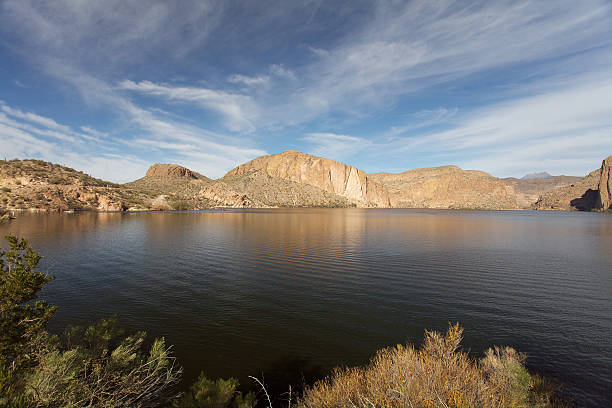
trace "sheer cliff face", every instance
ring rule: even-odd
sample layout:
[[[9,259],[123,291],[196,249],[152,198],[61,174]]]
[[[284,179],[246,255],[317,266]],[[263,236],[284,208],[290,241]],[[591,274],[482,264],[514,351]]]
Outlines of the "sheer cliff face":
[[[517,209],[519,206],[516,199],[516,194],[512,186],[484,172],[479,171],[463,170],[455,166],[443,166],[441,167],[410,170],[400,174],[384,173],[370,174],[371,178],[386,186],[389,191],[392,206],[402,208],[425,208],[458,209],[464,208],[479,209]]]
[[[603,160],[601,168],[590,173],[585,177],[567,187],[556,189],[547,193],[542,195],[539,199],[532,207],[536,209],[575,210],[589,211],[594,210],[609,210],[612,206],[612,177],[611,173],[612,163],[612,156]]]
[[[612,166],[612,155],[603,160],[602,165],[600,171],[600,178],[598,186],[599,194],[599,208],[603,210],[607,210],[612,209],[612,176],[611,172]]]
[[[309,155],[295,151],[287,151],[280,154],[259,157],[228,172],[224,178],[236,176],[246,175],[254,171],[263,171],[267,175],[302,184],[313,186],[347,199],[361,207],[390,207],[390,202],[388,192],[384,186],[375,182],[362,171],[352,166],[326,159]]]

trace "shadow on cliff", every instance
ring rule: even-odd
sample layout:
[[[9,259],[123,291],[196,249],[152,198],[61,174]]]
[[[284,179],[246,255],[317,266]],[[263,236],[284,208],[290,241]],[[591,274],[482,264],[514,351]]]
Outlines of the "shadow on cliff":
[[[589,189],[579,198],[577,198],[570,201],[571,206],[575,208],[580,211],[591,211],[598,208],[599,198],[599,190]]]

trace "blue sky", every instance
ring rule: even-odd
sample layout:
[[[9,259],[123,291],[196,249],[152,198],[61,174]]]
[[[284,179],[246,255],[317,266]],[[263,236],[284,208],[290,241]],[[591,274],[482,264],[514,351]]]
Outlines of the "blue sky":
[[[545,170],[554,174],[583,175],[599,166],[603,157],[612,154],[612,2],[607,0],[503,1],[179,1],[58,1],[0,0],[0,154],[9,158],[38,158],[64,164],[112,181],[122,182],[139,178],[153,162],[176,162],[214,178],[253,157],[294,149],[346,162],[369,172],[386,171],[398,172],[413,168],[455,164],[463,168],[485,170],[500,178]]]

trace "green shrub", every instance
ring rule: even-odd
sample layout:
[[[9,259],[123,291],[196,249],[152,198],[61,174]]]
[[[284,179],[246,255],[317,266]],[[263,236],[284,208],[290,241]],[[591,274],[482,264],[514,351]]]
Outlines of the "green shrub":
[[[47,181],[51,184],[59,185],[57,184],[67,184],[67,180],[61,177],[55,176],[54,177],[50,177]]]
[[[339,407],[362,407],[489,408],[550,407],[557,406],[550,393],[541,387],[535,387],[538,377],[531,377],[524,366],[525,357],[510,348],[496,348],[488,351],[482,360],[474,360],[458,349],[462,336],[462,330],[458,325],[450,326],[445,335],[426,331],[424,344],[421,349],[401,345],[379,351],[367,367],[338,369],[329,377],[317,383],[305,392],[298,405],[302,408]]]
[[[170,203],[171,207],[175,210],[181,211],[188,210],[191,208],[191,207],[188,201],[178,199],[180,200],[175,200]]]
[[[115,328],[115,318],[101,320],[97,324],[84,328],[72,328],[67,331],[65,344],[50,341],[37,356],[39,364],[26,375],[24,391],[29,402],[34,406],[69,407],[96,406],[109,407],[138,407],[165,406],[177,396],[172,387],[179,381],[181,372],[163,339],[155,339],[148,352],[143,351],[145,332],[122,338],[121,331]]]
[[[47,322],[56,311],[56,307],[50,305],[43,301],[34,301],[42,287],[53,279],[51,276],[34,271],[41,258],[28,244],[25,239],[19,240],[13,236],[6,236],[9,246],[9,251],[0,250],[0,406],[3,396],[11,398],[17,391],[22,372],[37,363],[32,356],[35,345],[35,340],[44,332]]]
[[[241,392],[237,391],[238,382],[235,378],[211,380],[201,373],[198,379],[182,397],[174,402],[173,408],[250,408],[254,406],[255,402],[255,394],[250,392],[243,396]]]

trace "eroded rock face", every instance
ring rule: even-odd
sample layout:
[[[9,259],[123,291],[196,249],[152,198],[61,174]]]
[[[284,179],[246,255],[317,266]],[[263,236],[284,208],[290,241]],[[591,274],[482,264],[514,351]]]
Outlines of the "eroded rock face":
[[[218,182],[207,186],[200,191],[199,195],[203,198],[215,203],[220,206],[237,208],[250,207],[267,207],[263,204],[255,201],[250,198],[244,193],[236,192],[223,182]]]
[[[125,205],[119,200],[117,200],[105,195],[100,195],[97,200],[98,204],[97,210],[99,211],[112,212],[125,211]]]
[[[178,165],[172,164],[159,164],[159,163],[151,166],[147,171],[145,177],[150,178],[161,178],[165,179],[172,178],[190,178],[195,179],[196,177],[195,173],[188,169],[184,167]]]
[[[368,175],[373,179],[387,187],[391,198],[391,206],[399,208],[476,209],[518,209],[516,194],[512,186],[484,172],[469,170],[463,170],[456,166],[443,166],[434,168],[414,169],[399,174],[387,173],[380,173]]]
[[[601,170],[595,170],[580,180],[568,186],[556,189],[543,194],[533,205],[533,209],[544,210],[574,210],[589,211],[597,207],[599,182],[601,178]]]
[[[390,207],[389,193],[385,187],[369,178],[363,171],[351,166],[331,160],[309,155],[295,151],[286,151],[280,154],[263,156],[239,166],[227,173],[225,177],[245,175],[255,171],[263,171],[269,176],[316,187],[328,192],[348,199],[360,207]]]
[[[611,172],[612,166],[612,155],[603,160],[602,165],[600,171],[600,179],[598,184],[599,196],[599,209],[606,210],[612,209],[612,176]]]
[[[513,178],[500,179],[514,188],[517,202],[520,208],[531,208],[532,205],[537,202],[540,197],[545,194],[556,189],[566,187],[578,182],[582,179],[582,177],[566,176],[546,176],[548,177],[536,178],[531,178],[525,179],[525,176],[521,179]]]

